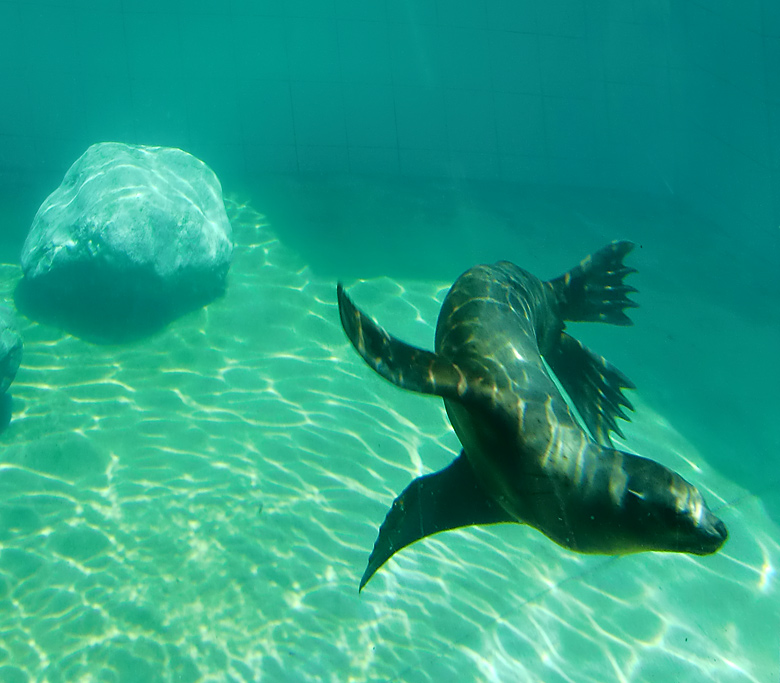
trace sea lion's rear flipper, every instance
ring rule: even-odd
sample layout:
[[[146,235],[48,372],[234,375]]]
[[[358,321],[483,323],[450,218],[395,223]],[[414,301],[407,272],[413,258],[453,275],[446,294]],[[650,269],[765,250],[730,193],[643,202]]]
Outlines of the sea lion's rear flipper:
[[[465,454],[462,450],[460,455],[446,468],[438,472],[417,478],[396,498],[381,527],[366,569],[361,579],[359,589],[361,590],[380,567],[395,553],[414,542],[442,531],[468,526],[512,522],[516,522],[496,502],[485,495],[477,482]]]
[[[594,439],[603,446],[613,446],[608,432],[612,431],[622,438],[622,433],[616,422],[616,418],[630,420],[621,407],[634,410],[629,400],[622,393],[622,389],[634,389],[635,385],[620,371],[603,358],[594,353],[566,333],[561,333],[560,340],[549,353],[545,355],[545,359],[568,394]]]
[[[632,322],[623,309],[638,307],[636,303],[627,297],[637,289],[623,283],[623,278],[637,270],[623,265],[623,259],[634,247],[633,243],[626,241],[616,241],[587,257],[576,267],[565,274],[548,282],[555,292],[559,305],[561,318],[568,321],[604,322],[620,325],[631,325]]]
[[[381,376],[400,387],[416,392],[462,400],[468,388],[464,376],[457,366],[431,352],[407,344],[391,336],[368,316],[357,308],[339,282],[337,293],[341,322],[347,336],[361,357]]]

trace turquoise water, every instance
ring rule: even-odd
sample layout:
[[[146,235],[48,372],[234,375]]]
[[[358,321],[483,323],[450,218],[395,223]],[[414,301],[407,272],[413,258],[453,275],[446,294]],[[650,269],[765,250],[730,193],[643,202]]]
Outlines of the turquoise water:
[[[218,175],[226,194],[237,246],[225,296],[158,331],[121,344],[96,343],[20,312],[26,351],[12,393],[12,420],[0,433],[0,683],[256,682],[269,683],[437,683],[441,681],[545,683],[780,682],[780,471],[777,466],[780,323],[780,4],[775,0],[605,0],[282,0],[0,0],[0,303],[14,303],[20,250],[36,210],[87,146],[106,141],[179,147],[205,161]],[[543,278],[555,277],[613,239],[633,239],[631,284],[639,289],[633,328],[573,324],[572,334],[624,371],[638,386],[630,397],[637,410],[620,446],[658,460],[697,485],[731,532],[724,549],[710,557],[650,553],[618,558],[577,556],[531,529],[515,525],[448,532],[394,555],[359,596],[357,588],[380,525],[395,496],[415,477],[445,467],[460,450],[438,399],[406,393],[381,380],[356,356],[339,325],[335,291],[340,279],[358,304],[398,338],[430,349],[440,303],[455,277],[477,263],[507,259]]]
[[[770,681],[778,679],[780,494],[771,462],[777,446],[771,424],[776,367],[760,368],[776,347],[778,321],[759,315],[761,301],[742,302],[724,291],[723,271],[710,276],[677,226],[711,233],[707,264],[743,265],[714,230],[674,206],[627,195],[373,182],[275,179],[249,202],[227,201],[237,247],[225,296],[142,341],[117,346],[92,344],[40,323],[24,319],[25,357],[13,389],[13,420],[3,433],[0,463],[0,681],[516,681],[561,682]],[[443,468],[460,449],[439,400],[404,392],[379,379],[356,355],[339,328],[335,281],[342,278],[359,305],[404,340],[430,348],[439,304],[458,272],[478,261],[507,257],[544,278],[556,276],[614,237],[633,239],[643,247],[630,256],[640,304],[633,328],[576,327],[575,334],[619,366],[639,387],[630,397],[637,409],[623,445],[675,469],[698,486],[731,532],[727,546],[711,557],[648,553],[620,558],[579,556],[559,548],[531,528],[512,525],[447,532],[396,554],[359,596],[357,586],[382,519],[394,497],[417,475]],[[9,299],[21,274],[17,264],[0,269],[0,292]]]

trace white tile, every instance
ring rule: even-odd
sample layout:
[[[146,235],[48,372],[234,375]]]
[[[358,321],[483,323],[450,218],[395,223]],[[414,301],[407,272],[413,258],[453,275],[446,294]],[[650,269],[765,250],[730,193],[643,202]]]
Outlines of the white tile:
[[[478,90],[453,90],[445,90],[445,102],[447,117],[447,130],[450,149],[468,151],[495,152],[496,148],[496,121],[492,93]]]
[[[646,141],[646,146],[651,148],[660,142],[658,135],[660,131],[668,131],[672,124],[672,107],[667,88],[635,84],[609,84],[607,90],[607,119],[604,124],[608,132],[611,144],[617,147],[631,143],[633,139]]]
[[[487,4],[488,26],[495,30],[515,33],[538,34],[537,11],[544,11],[544,6],[539,3],[525,0],[490,0]]]
[[[678,16],[679,24],[673,24],[674,34],[672,40],[676,50],[685,55],[685,60],[715,74],[750,94],[757,95],[762,91],[765,65],[763,60],[761,36],[758,32],[749,28],[742,22],[737,22],[726,13],[722,13],[720,3],[714,2],[706,6],[688,1],[680,5],[681,10]]]
[[[348,147],[349,165],[349,169],[351,173],[372,175],[377,174],[386,175],[384,174],[397,175],[400,169],[398,151],[397,149],[362,147]]]
[[[699,129],[722,135],[723,125],[719,122],[727,117],[731,109],[725,109],[726,101],[726,96],[723,88],[725,84],[712,73],[699,69],[693,68],[684,72],[685,76],[681,84],[683,89],[679,94],[682,99],[679,104],[681,110]],[[717,106],[717,111],[712,110]]]
[[[669,99],[678,109],[680,104],[684,101],[688,86],[688,82],[691,78],[691,68],[683,68],[674,66],[669,69]]]
[[[395,87],[394,92],[398,139],[399,148],[442,150],[447,148],[448,142],[446,124],[446,116],[443,92],[437,88]]]
[[[93,76],[85,84],[83,107],[75,107],[81,120],[75,130],[86,131],[96,141],[130,141],[135,137],[134,101],[127,83],[110,76]]]
[[[190,132],[194,138],[203,137],[210,138],[215,144],[224,145],[238,144],[244,140],[243,125],[244,121],[239,103],[240,100],[235,81],[231,78],[222,80],[204,81],[197,79],[190,80],[186,93],[187,115]]]
[[[730,190],[727,196],[733,199],[735,214],[733,224],[739,224],[739,215],[745,216],[759,225],[771,225],[774,221],[774,207],[773,180],[772,172],[768,167],[758,163],[752,158],[738,152],[732,155],[732,165],[728,171]]]
[[[543,156],[546,152],[543,99],[541,95],[530,95],[522,93],[515,93],[495,92],[494,96],[497,139],[497,147],[500,152],[509,156]]]
[[[669,89],[669,68],[644,62],[635,54],[624,54],[624,60],[616,57],[605,61],[604,78],[608,84],[637,85],[656,87],[660,89]]]
[[[285,0],[285,4],[286,15],[297,20],[301,19],[305,20],[312,19],[332,19],[336,17],[335,0]]]
[[[624,171],[616,177],[614,165],[607,163],[601,158],[583,157],[585,158],[559,158],[550,160],[550,176],[549,183],[560,186],[568,186],[592,188],[607,187],[621,187],[628,185]]]
[[[81,15],[76,22],[73,42],[76,47],[70,58],[77,60],[79,68],[86,78],[90,78],[93,74],[109,75],[118,80],[127,78],[130,72],[130,59],[125,38],[124,17],[118,12],[109,13],[95,12]]]
[[[179,34],[180,17],[174,14],[141,14],[129,13],[124,16],[126,43],[131,77],[144,79],[167,78],[172,80],[179,77],[187,64],[183,54]]]
[[[780,36],[764,36],[762,41],[763,43],[763,58],[762,58],[764,82],[765,87],[764,94],[767,101],[776,103],[780,101]]]
[[[67,138],[76,135],[86,128],[84,114],[80,106],[74,106],[74,103],[86,103],[86,85],[76,76],[69,73],[51,77],[46,83],[40,83],[42,90],[31,94],[31,105],[30,118],[16,123],[11,130],[17,130],[20,126],[31,127],[38,135]]]
[[[772,172],[772,196],[774,201],[773,206],[773,216],[772,227],[776,227],[780,231],[780,169],[775,168]]]
[[[501,176],[498,155],[496,151],[460,150],[451,150],[450,157],[450,167],[449,176],[458,179],[491,180],[498,180]]]
[[[664,77],[669,64],[669,55],[670,47],[667,40],[666,32],[636,24],[619,24],[614,26],[601,47],[604,57],[604,76],[609,81],[627,83],[640,83],[655,82],[659,78]]]
[[[123,2],[121,12],[126,15],[135,14],[147,15],[151,22],[158,16],[162,14],[171,15],[176,15],[178,9],[167,3],[163,3],[158,0],[138,0],[132,3]],[[155,15],[155,17],[151,17],[148,15]]]
[[[559,97],[584,98],[588,96],[593,78],[589,70],[590,65],[586,42],[582,39],[549,35],[539,37],[542,94]]]
[[[283,173],[293,173],[298,171],[298,160],[296,148],[292,145],[256,144],[245,144],[244,149],[245,167],[248,174]]]
[[[770,166],[772,155],[770,121],[770,116],[765,100],[739,93],[732,99],[728,98],[728,104],[724,109],[732,109],[721,123],[724,127],[726,139],[745,155],[763,166]]]
[[[5,171],[12,169],[19,172],[26,174],[33,171],[35,167],[36,145],[35,146],[36,138],[32,135],[22,135],[0,134],[0,167]],[[9,130],[6,127],[1,130]]]
[[[236,11],[236,5],[234,0],[223,0],[219,3],[216,3],[211,0],[176,0],[179,4],[178,8],[180,12],[190,18],[197,17],[222,18],[234,15]],[[96,0],[86,0],[93,3]]]
[[[737,3],[732,0],[691,0],[721,17],[732,28],[739,27],[745,28],[755,33],[760,33],[762,25],[762,10],[761,5],[767,0],[741,0]]]
[[[695,164],[695,157],[693,150],[695,146],[692,131],[694,127],[692,121],[680,116],[678,120],[678,124],[672,135],[672,141],[676,151],[672,160],[672,174],[674,178],[674,188],[680,197],[685,195],[691,182],[691,178],[694,174],[692,169]]]
[[[72,164],[95,141],[87,134],[80,133],[65,137],[51,137],[47,135],[35,135],[35,152],[33,156],[33,165],[31,175],[40,174],[47,176],[50,180],[42,186],[47,187],[47,192],[52,191],[59,185],[65,173]]]
[[[418,149],[401,149],[399,151],[399,159],[400,171],[402,175],[434,177],[449,177],[451,170],[451,165],[449,152],[444,150]]]
[[[556,180],[551,171],[551,162],[547,157],[507,154],[501,153],[499,159],[499,171],[501,180],[514,183],[538,185],[556,184]]]
[[[671,18],[670,4],[668,0],[633,0],[633,8],[634,12],[633,21],[638,24],[647,26],[666,27]]]
[[[245,177],[246,173],[244,147],[239,144],[225,144],[216,142],[208,136],[203,136],[199,138],[193,137],[192,143],[186,151],[202,161],[214,171],[221,183],[224,192],[229,193],[232,188],[239,178]]]
[[[780,3],[775,2],[775,0],[763,0],[761,4],[762,15],[761,24],[761,30],[764,35],[776,37],[780,37]]]
[[[386,0],[385,4],[388,21],[395,24],[410,24],[416,26],[439,24],[437,6],[437,0],[415,0],[411,1],[403,0]]]
[[[434,42],[435,60],[444,86],[452,88],[489,88],[491,83],[491,56],[490,45],[491,33],[485,30],[453,27],[442,27],[438,32]]]
[[[711,108],[715,102],[719,101],[719,82],[716,76],[695,66],[686,69],[676,70],[673,87],[677,100],[677,104],[686,117],[696,122],[698,126],[703,126],[710,115]]]
[[[287,28],[287,47],[291,80],[339,81],[341,77],[337,25],[335,20],[301,20],[290,21]]]
[[[490,65],[491,82],[494,89],[503,91],[539,94],[542,92],[539,42],[538,36],[533,34],[519,34],[502,31],[497,31],[489,37]]]
[[[733,25],[723,31],[724,39],[724,52],[716,63],[715,72],[720,75],[739,90],[755,97],[763,97],[765,88],[765,73],[780,70],[780,62],[771,63],[765,61],[764,44],[760,35],[742,27]]]
[[[39,7],[34,3],[27,3],[19,7],[17,18],[19,23],[10,27],[12,35],[6,36],[10,41],[10,45],[18,47],[25,56],[25,66],[33,72],[55,75],[77,72],[82,62],[79,46],[72,41],[76,30],[76,16],[74,12],[64,7]],[[21,39],[25,44],[19,45],[17,41]]]
[[[233,47],[238,73],[242,78],[263,79],[288,79],[290,74],[286,34],[287,20],[275,17],[252,18],[249,22],[243,17],[236,17],[233,27]]]
[[[679,152],[674,143],[674,133],[669,120],[662,117],[654,118],[650,112],[644,113],[640,111],[631,116],[617,117],[617,124],[609,124],[607,132],[610,144],[604,146],[603,158],[609,162],[613,161],[620,170],[614,181],[616,185],[628,189],[642,191],[649,193],[667,195],[673,192],[674,164],[674,155]]]
[[[493,0],[450,0],[437,0],[438,19],[441,26],[454,26],[472,28],[486,28],[488,21],[488,12],[487,5],[493,4]]]
[[[545,129],[546,150],[550,157],[570,159],[592,158],[598,151],[597,137],[601,131],[602,122],[596,121],[591,101],[587,99],[555,97],[545,97],[543,101]]]
[[[190,131],[187,101],[187,84],[181,81],[172,82],[163,78],[132,79],[131,87],[133,106],[133,128],[140,144],[166,145],[187,149],[190,142]]]
[[[260,17],[264,18],[273,17],[284,17],[288,16],[288,7],[286,3],[276,2],[258,2],[258,0],[231,0],[229,5],[232,5],[232,15],[245,23],[251,19],[253,23],[257,25],[256,18]]]
[[[319,83],[306,82],[291,84],[292,101],[296,143],[299,146],[346,146],[346,129],[342,94],[340,85],[336,83]]]
[[[341,19],[360,20],[386,22],[387,18],[387,14],[385,3],[378,0],[335,0],[335,8],[336,16]]]
[[[764,165],[769,165],[769,128],[770,124],[766,104],[763,100],[745,93],[736,87],[706,72],[700,72],[689,84],[684,104],[700,127]]]
[[[23,124],[30,127],[33,123],[33,117],[41,106],[42,93],[45,93],[45,82],[31,81],[29,73],[18,69],[14,69],[4,72],[0,77],[0,97],[2,101],[0,108],[0,132],[6,135],[19,132]]]
[[[24,13],[28,21],[23,21],[19,4],[0,4],[0,61],[5,67],[3,71],[4,76],[20,71],[28,63],[31,46],[31,39],[34,34],[34,27],[29,20],[29,11]]]
[[[767,104],[767,108],[769,132],[769,139],[768,143],[770,152],[769,161],[770,167],[776,171],[780,171],[780,101],[774,101]]]
[[[435,28],[431,26],[414,26],[407,24],[391,24],[388,28],[388,36],[392,66],[393,83],[397,85],[434,86],[441,84],[441,79],[439,55],[435,45]]]
[[[587,63],[587,70],[591,79],[597,82],[603,82],[605,78],[606,47],[609,40],[610,33],[607,27],[599,25],[589,27],[587,35],[584,39]]]
[[[196,15],[180,25],[179,32],[180,47],[186,76],[216,80],[235,76],[239,71],[243,72],[243,66],[239,66],[235,48],[234,23],[232,18],[224,16],[200,16]]]
[[[730,183],[733,153],[732,149],[706,131],[695,125],[691,125],[683,131],[681,136],[682,148],[687,152],[678,156],[680,162],[677,167],[676,180],[679,198],[697,213],[711,218],[720,215],[719,224],[730,224],[733,218],[733,206],[729,208],[728,197],[733,196],[733,189]]]
[[[236,84],[236,107],[240,117],[240,130],[245,143],[253,145],[271,145],[277,147],[294,146],[295,138],[290,84],[284,81],[272,80],[253,80]]]
[[[387,25],[383,23],[358,21],[339,21],[338,26],[338,38],[341,69],[341,76],[344,82],[379,83],[392,84],[391,57]]]
[[[715,64],[724,58],[724,39],[723,35],[724,25],[722,19],[715,13],[688,0],[681,0],[672,25],[674,50],[684,54],[684,61],[694,64],[704,69],[712,71]]]
[[[631,0],[625,2],[591,3],[586,6],[586,27],[587,36],[591,38],[609,36],[614,31],[616,26],[626,24],[637,25],[636,12]]]
[[[398,142],[396,123],[394,92],[392,86],[359,84],[344,84],[344,102],[347,142],[351,146],[375,148],[397,148]]]
[[[641,158],[636,155],[631,148],[611,148],[601,159],[602,168],[607,177],[604,186],[620,188],[624,190],[668,199],[675,191],[673,163],[674,150],[670,132],[654,133],[653,138],[662,141],[658,146],[644,145]]]
[[[72,0],[68,4],[73,8],[81,11],[85,10],[92,14],[101,13],[120,13],[123,8],[123,4],[122,0]]]
[[[349,173],[349,159],[346,147],[336,146],[298,145],[297,150],[299,171],[305,173]]]
[[[586,34],[586,12],[584,0],[551,0],[545,3],[537,3],[537,24],[538,32],[542,35],[576,37],[583,38]]]

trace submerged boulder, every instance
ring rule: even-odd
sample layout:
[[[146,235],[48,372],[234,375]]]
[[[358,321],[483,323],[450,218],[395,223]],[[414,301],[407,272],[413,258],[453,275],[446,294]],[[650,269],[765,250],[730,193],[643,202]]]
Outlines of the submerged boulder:
[[[23,346],[22,338],[19,332],[13,312],[6,306],[0,304],[0,394],[5,393],[15,378],[17,372],[21,362]]]
[[[158,326],[181,313],[206,303],[223,292],[232,254],[232,233],[222,198],[221,185],[212,170],[190,154],[175,148],[137,146],[118,143],[102,143],[91,146],[69,169],[59,187],[41,204],[23,247],[21,262],[24,274],[22,302],[55,315],[66,328],[70,319],[87,325]]]

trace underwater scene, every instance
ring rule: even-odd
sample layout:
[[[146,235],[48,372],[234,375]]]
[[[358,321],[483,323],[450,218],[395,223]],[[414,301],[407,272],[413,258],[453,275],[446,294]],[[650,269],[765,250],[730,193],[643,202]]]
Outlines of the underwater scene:
[[[739,18],[722,3],[557,3],[546,10],[526,2],[268,3],[96,3],[0,3],[0,37],[15,67],[0,78],[12,97],[0,121],[0,550],[0,683],[276,682],[766,683],[780,680],[780,478],[777,431],[780,327],[780,170],[777,65],[762,52],[761,98],[753,92],[709,128],[699,118],[737,81],[748,91],[756,84],[726,72],[717,97],[698,83],[700,54],[750,65],[727,29],[780,49],[780,15],[760,1]],[[40,111],[37,88],[51,84],[62,111]],[[773,107],[765,130],[747,112],[758,101]],[[614,65],[604,78],[577,82],[596,63]],[[29,45],[38,29],[52,42],[41,57]],[[178,89],[184,81],[208,101],[203,107]],[[387,83],[373,67],[387,44]],[[181,75],[168,93],[161,67]],[[72,52],[58,25],[81,37]],[[111,58],[107,65],[89,49],[96,44]],[[62,83],[87,97],[74,104]],[[533,80],[523,59],[537,59]]]

